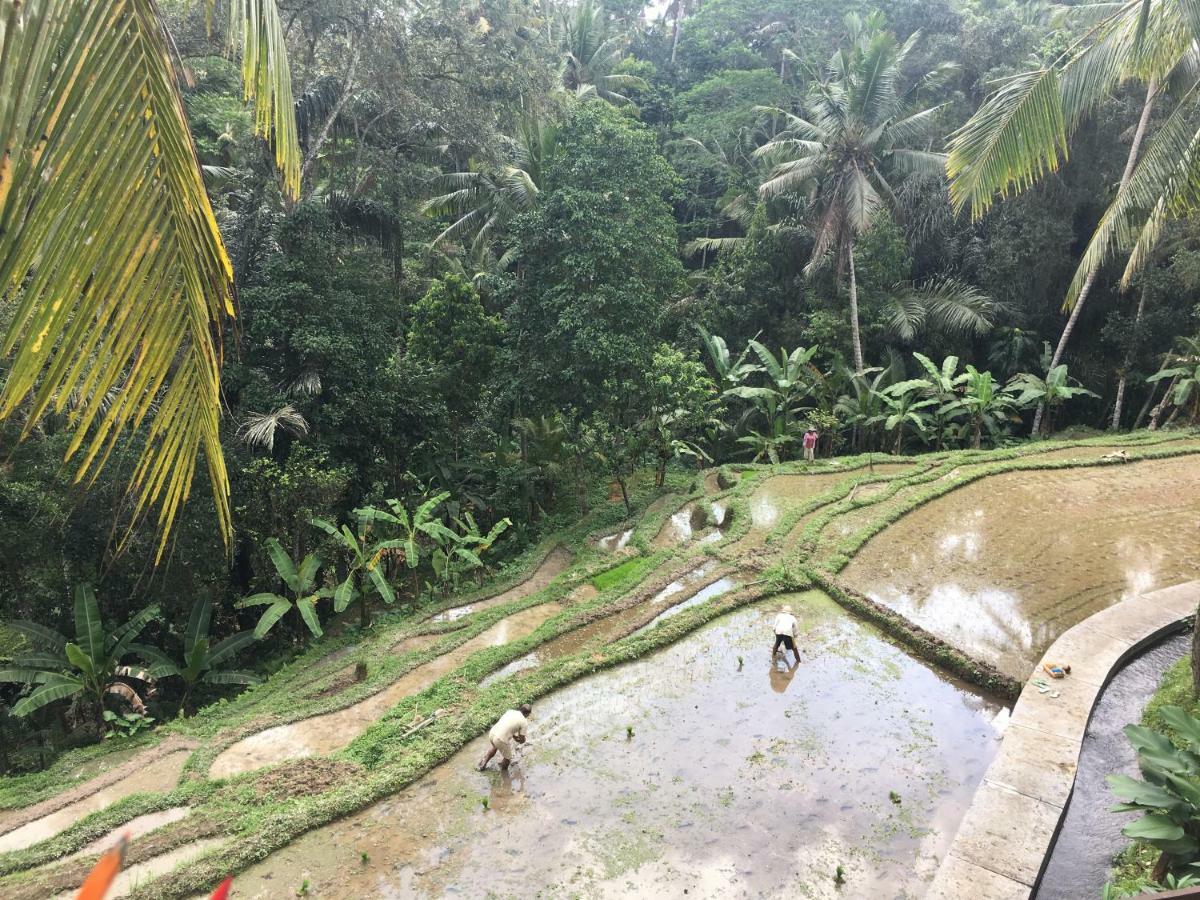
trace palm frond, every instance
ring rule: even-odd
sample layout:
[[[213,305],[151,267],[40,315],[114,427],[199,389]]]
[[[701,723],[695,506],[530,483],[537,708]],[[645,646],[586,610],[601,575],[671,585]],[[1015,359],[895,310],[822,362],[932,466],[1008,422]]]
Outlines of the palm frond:
[[[229,0],[229,42],[231,49],[240,48],[242,59],[242,75],[245,100],[255,102],[255,132],[268,141],[274,150],[275,162],[282,176],[284,190],[293,199],[299,196],[302,164],[284,28],[275,0]],[[207,0],[210,11],[217,0]]]
[[[1018,75],[1008,80],[969,121],[951,136],[947,169],[951,183],[951,199],[956,212],[969,207],[973,218],[979,219],[997,197],[1030,187],[1047,172],[1055,170],[1068,153],[1067,132],[1057,71],[1051,67]]]
[[[141,460],[133,475],[134,522],[157,506],[161,556],[178,508],[188,496],[200,452],[207,461],[222,537],[230,537],[228,481],[218,435],[220,328],[232,309],[232,273],[203,184],[155,6],[150,0],[113,4],[73,0],[35,0],[0,5],[0,29],[6,36],[0,60],[0,143],[6,150],[0,169],[0,298],[13,308],[1,351],[13,357],[0,397],[0,418],[24,406],[28,413],[26,435],[50,408],[62,412],[72,394],[86,399],[68,418],[74,432],[66,457],[78,459],[76,479],[96,478],[119,439],[148,422]],[[99,400],[119,385],[121,392],[106,410]]]
[[[1129,181],[1105,211],[1080,261],[1064,302],[1067,309],[1073,306],[1090,274],[1097,270],[1115,254],[1131,250],[1140,238],[1155,235],[1167,218],[1191,208],[1200,198],[1200,186],[1195,183],[1200,171],[1200,131],[1193,122],[1194,99],[1200,96],[1200,86],[1193,85],[1149,142]],[[1146,257],[1144,253],[1138,253],[1138,262]],[[1136,271],[1127,269],[1128,278]]]
[[[240,427],[238,433],[242,440],[250,446],[272,451],[277,434],[281,431],[300,436],[307,434],[309,426],[302,414],[290,403],[269,413],[250,413]]]

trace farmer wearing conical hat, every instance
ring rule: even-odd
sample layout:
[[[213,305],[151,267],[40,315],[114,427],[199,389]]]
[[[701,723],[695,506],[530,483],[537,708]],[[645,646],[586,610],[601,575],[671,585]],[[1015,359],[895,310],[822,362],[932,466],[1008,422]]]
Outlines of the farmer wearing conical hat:
[[[793,614],[791,606],[784,605],[774,621],[775,640],[772,655],[772,659],[779,653],[781,645],[785,650],[785,660],[787,650],[793,651],[797,665],[800,660],[796,642],[798,635],[798,626],[797,619]]]

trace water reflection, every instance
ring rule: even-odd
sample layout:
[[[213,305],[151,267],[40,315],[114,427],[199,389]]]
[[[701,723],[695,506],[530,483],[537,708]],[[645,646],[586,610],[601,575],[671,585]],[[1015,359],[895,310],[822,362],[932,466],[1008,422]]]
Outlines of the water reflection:
[[[1056,636],[1101,608],[1148,590],[1200,577],[1200,556],[1195,550],[1200,520],[1200,463],[1195,456],[1085,469],[1015,472],[980,480],[913,511],[867,543],[843,573],[846,582],[942,638],[1022,679]]]

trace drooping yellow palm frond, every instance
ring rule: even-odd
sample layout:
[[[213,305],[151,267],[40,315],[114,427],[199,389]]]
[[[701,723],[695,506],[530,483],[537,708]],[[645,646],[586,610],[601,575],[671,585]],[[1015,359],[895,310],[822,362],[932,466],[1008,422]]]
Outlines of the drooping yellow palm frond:
[[[244,98],[255,103],[255,132],[269,141],[274,151],[276,164],[282,176],[284,192],[292,199],[299,197],[302,161],[296,124],[289,63],[286,48],[284,27],[275,0],[229,0],[228,46],[231,51],[241,50]],[[210,19],[217,0],[206,0]]]
[[[0,147],[0,300],[14,307],[1,349],[13,359],[0,393],[0,418],[27,406],[27,430],[50,409],[63,413],[74,396],[69,418],[75,432],[66,456],[78,460],[77,479],[96,475],[121,436],[147,422],[144,452],[133,477],[137,516],[156,504],[164,541],[180,504],[188,495],[201,448],[208,464],[222,535],[230,535],[228,483],[218,436],[219,334],[223,318],[232,313],[232,272],[202,183],[157,12],[151,0],[0,0]]]

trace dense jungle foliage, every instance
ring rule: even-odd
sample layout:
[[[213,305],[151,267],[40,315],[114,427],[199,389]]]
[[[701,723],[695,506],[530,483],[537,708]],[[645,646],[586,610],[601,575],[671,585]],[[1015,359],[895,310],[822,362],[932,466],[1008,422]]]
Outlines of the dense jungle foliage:
[[[944,153],[1003,79],[1051,63],[1088,35],[1092,20],[1034,0],[674,0],[645,7],[629,0],[278,0],[290,57],[301,164],[299,197],[285,191],[221,35],[207,28],[204,4],[161,0],[179,62],[186,112],[235,277],[236,321],[223,333],[222,446],[229,475],[235,540],[227,554],[200,469],[158,564],[155,519],[140,521],[117,552],[134,511],[127,490],[139,442],[119,443],[90,487],[74,483],[67,410],[40,418],[25,441],[20,413],[2,422],[0,619],[31,620],[56,631],[32,641],[51,655],[14,680],[56,689],[43,699],[84,698],[70,715],[97,722],[107,683],[137,680],[116,670],[135,635],[157,680],[160,716],[217,697],[324,630],[335,610],[420,602],[507,560],[598,502],[625,502],[640,478],[663,483],[669,468],[799,458],[805,429],[820,431],[819,454],[990,446],[1071,427],[1124,429],[1195,422],[1200,399],[1200,254],[1194,218],[1165,220],[1141,270],[1123,285],[1124,258],[1100,265],[1067,345],[1055,354],[1069,316],[1063,308],[1085,248],[1117,192],[1133,140],[1189,109],[1191,86],[1164,86],[1152,109],[1141,77],[1121,77],[1074,126],[1068,161],[1023,192],[983,209],[952,201]],[[28,728],[60,741],[66,705],[26,706],[0,723],[25,749],[4,766],[37,766]],[[106,625],[132,621],[140,634],[104,631],[88,612],[94,606]],[[15,705],[28,688],[8,685],[5,696]],[[49,681],[31,673],[72,670]]]

